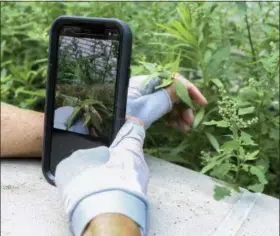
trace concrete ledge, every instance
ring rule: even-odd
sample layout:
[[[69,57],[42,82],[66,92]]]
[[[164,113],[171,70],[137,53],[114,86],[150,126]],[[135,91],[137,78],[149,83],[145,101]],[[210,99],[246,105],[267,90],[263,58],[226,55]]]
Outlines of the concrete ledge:
[[[150,236],[187,236],[203,236],[207,235],[224,236],[279,236],[279,200],[262,194],[253,194],[245,190],[239,194],[220,202],[213,200],[213,187],[216,183],[209,177],[179,166],[154,158],[147,158],[151,173],[151,178],[149,188],[149,196],[151,203],[151,221]],[[47,183],[42,175],[40,160],[1,160],[1,235],[6,236],[22,235],[35,236],[66,236],[70,234],[61,203],[56,189]]]

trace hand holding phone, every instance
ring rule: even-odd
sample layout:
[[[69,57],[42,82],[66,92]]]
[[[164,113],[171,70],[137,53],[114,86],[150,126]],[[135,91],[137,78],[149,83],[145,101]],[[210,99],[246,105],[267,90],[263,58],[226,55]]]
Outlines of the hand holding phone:
[[[116,19],[69,17],[65,16],[57,18],[51,27],[47,92],[47,98],[45,110],[45,123],[43,161],[43,172],[48,181],[53,184],[55,170],[58,163],[65,158],[70,156],[75,150],[91,148],[103,145],[109,146],[124,122],[129,74],[132,38],[130,29],[126,23]]]

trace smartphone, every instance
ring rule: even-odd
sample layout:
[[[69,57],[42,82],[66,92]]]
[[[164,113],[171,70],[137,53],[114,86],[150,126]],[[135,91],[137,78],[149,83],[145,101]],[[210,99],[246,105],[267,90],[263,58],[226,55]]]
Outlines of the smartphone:
[[[48,68],[47,90],[45,110],[45,117],[44,136],[42,170],[45,177],[49,183],[54,184],[55,169],[59,162],[71,155],[76,150],[92,148],[103,145],[109,146],[124,122],[128,84],[130,73],[130,64],[132,45],[132,35],[128,24],[118,19],[96,18],[61,16],[55,20],[51,27]]]

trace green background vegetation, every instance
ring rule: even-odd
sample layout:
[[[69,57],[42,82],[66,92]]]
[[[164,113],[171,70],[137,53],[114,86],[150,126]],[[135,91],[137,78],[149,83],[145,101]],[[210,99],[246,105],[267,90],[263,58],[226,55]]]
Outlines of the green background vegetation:
[[[208,99],[209,105],[204,108],[196,108],[195,128],[186,134],[168,128],[163,121],[159,121],[148,131],[145,147],[147,153],[209,175],[228,183],[226,187],[216,187],[214,196],[218,200],[230,194],[234,188],[237,192],[241,186],[255,192],[260,192],[279,197],[279,24],[279,3],[246,3],[178,3],[174,2],[162,3],[97,2],[95,3],[1,3],[1,100],[22,107],[43,111],[44,104],[48,42],[48,33],[51,22],[57,17],[65,14],[70,15],[120,18],[128,22],[132,29],[134,38],[132,66],[132,74],[154,73],[157,69],[156,65],[165,66],[173,62],[180,51],[180,72],[197,85]]]

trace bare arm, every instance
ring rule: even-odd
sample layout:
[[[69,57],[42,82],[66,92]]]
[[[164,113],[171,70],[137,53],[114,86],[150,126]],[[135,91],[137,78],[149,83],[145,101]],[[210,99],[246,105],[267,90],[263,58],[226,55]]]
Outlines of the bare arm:
[[[27,110],[10,105],[9,104],[1,103],[1,157],[41,157],[42,148],[43,132],[44,115],[43,113]]]
[[[84,236],[140,236],[140,232],[139,228],[136,223],[135,224],[132,220],[125,216],[120,214],[101,214],[103,215],[98,216],[90,222],[90,223],[87,227],[83,235]]]

